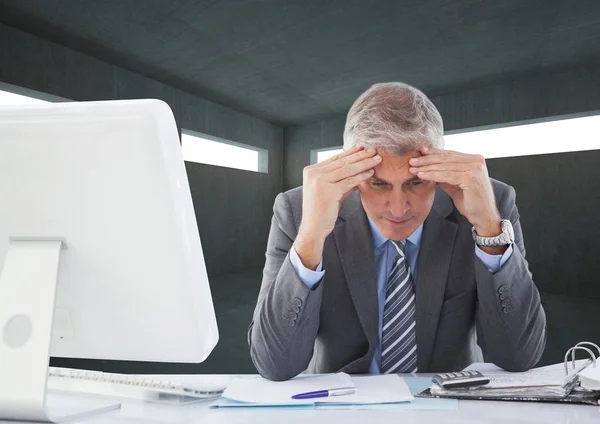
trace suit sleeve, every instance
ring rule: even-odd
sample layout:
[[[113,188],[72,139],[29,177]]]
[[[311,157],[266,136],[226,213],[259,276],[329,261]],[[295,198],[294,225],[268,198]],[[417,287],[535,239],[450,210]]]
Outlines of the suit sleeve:
[[[295,246],[292,246],[289,252],[290,261],[293,268],[302,283],[306,285],[310,289],[314,289],[321,280],[323,278],[324,272],[322,269],[322,259],[315,270],[307,269],[303,264],[296,251]]]
[[[546,317],[540,299],[539,293],[534,283],[525,258],[526,253],[518,211],[515,201],[515,190],[507,185],[502,192],[496,195],[501,199],[497,206],[503,219],[510,219],[514,229],[515,237],[512,254],[500,270],[494,273],[490,272],[477,257],[475,261],[475,267],[478,297],[476,324],[478,342],[483,351],[485,359],[508,371],[524,371],[533,367],[540,359],[546,345]]]
[[[314,344],[319,324],[319,316],[322,294],[322,281],[314,287],[310,289],[300,280],[290,261],[290,251],[297,233],[293,217],[293,212],[286,194],[282,193],[277,196],[274,206],[274,212],[267,244],[266,259],[261,287],[257,303],[248,332],[248,341],[252,360],[258,371],[265,378],[277,381],[287,380],[306,370],[312,357]]]

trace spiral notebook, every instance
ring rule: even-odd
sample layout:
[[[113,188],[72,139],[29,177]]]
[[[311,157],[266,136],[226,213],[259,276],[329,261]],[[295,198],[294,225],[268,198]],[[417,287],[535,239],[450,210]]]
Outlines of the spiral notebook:
[[[513,373],[505,371],[492,364],[482,363],[473,364],[464,370],[478,370],[485,376],[490,378],[490,383],[485,385],[467,388],[446,389],[434,384],[424,391],[415,396],[420,397],[429,397],[486,400],[534,401],[549,402],[566,402],[599,405],[600,395],[600,380],[595,380],[596,376],[600,377],[600,368],[596,368],[596,360],[600,354],[600,347],[590,342],[581,342],[567,351],[564,362],[548,366],[533,369],[527,372]],[[588,355],[588,359],[575,360],[575,351],[583,351]],[[596,353],[586,346],[595,347]]]

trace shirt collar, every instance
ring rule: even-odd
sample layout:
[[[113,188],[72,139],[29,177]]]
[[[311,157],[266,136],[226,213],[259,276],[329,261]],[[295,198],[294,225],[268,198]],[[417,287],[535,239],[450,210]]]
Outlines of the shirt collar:
[[[375,250],[379,249],[388,240],[381,232],[375,223],[367,216],[372,235],[372,240]],[[423,226],[423,222],[408,238],[407,240],[419,249],[422,236]]]

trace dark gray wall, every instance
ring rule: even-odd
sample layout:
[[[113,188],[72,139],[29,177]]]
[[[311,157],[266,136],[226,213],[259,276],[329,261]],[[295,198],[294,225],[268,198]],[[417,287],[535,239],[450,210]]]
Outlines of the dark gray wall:
[[[515,187],[530,269],[541,294],[548,321],[548,343],[542,359],[543,364],[561,362],[567,349],[581,340],[600,341],[600,331],[597,318],[600,307],[600,262],[597,255],[600,250],[600,226],[597,220],[600,202],[600,150],[508,158],[487,160],[490,175]]]
[[[345,116],[337,116],[332,118],[300,126],[293,126],[284,128],[284,138],[285,142],[283,159],[284,179],[284,189],[290,189],[302,185],[302,172],[304,167],[310,164],[310,158],[311,150],[342,146],[343,144],[343,133],[345,121]]]
[[[207,361],[199,365],[152,364],[69,360],[54,360],[53,365],[100,369],[125,372],[188,372],[221,373],[252,372],[253,368],[247,350],[245,335],[260,284],[260,269],[264,262],[264,255],[274,198],[282,188],[282,129],[267,122],[218,105],[161,83],[61,46],[0,24],[0,81],[29,89],[78,101],[140,98],[157,98],[166,101],[173,110],[178,126],[265,149],[269,152],[269,174],[191,163],[186,165],[213,295],[220,333],[220,343]]]
[[[549,343],[541,363],[560,362],[566,349],[581,340],[600,340],[600,335],[594,315],[600,306],[600,262],[597,255],[600,250],[600,225],[596,222],[600,207],[600,150],[595,151],[496,159],[488,160],[490,175],[513,185],[516,189],[530,267],[542,295],[548,318]],[[600,67],[597,63],[575,68],[559,70],[549,74],[526,76],[500,84],[472,89],[433,98],[444,119],[446,130],[454,130],[544,118],[567,114],[582,114],[600,110]],[[302,184],[302,169],[310,162],[310,150],[341,145],[345,116],[338,116],[301,126],[289,127],[284,130],[284,188],[288,189]]]
[[[83,54],[0,24],[0,81],[78,101],[141,98],[157,98],[166,101],[173,110],[178,126],[269,150],[269,174],[190,163],[187,168],[209,275],[213,276],[261,265],[264,261],[264,252],[274,196],[282,189],[282,129],[260,119],[243,114]]]

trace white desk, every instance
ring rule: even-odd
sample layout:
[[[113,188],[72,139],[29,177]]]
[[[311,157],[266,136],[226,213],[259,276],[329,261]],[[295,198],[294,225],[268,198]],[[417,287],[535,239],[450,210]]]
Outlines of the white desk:
[[[459,401],[459,409],[455,411],[407,411],[373,410],[326,410],[304,409],[208,409],[209,402],[183,406],[153,404],[136,401],[124,401],[121,409],[72,422],[79,424],[144,424],[175,423],[179,424],[208,423],[230,424],[234,423],[253,424],[273,423],[284,424],[368,424],[389,423],[400,424],[421,423],[426,424],[449,423],[455,424],[464,423],[541,423],[600,424],[600,406],[520,402]],[[177,379],[184,381],[227,382],[231,376],[162,376],[166,378]]]

